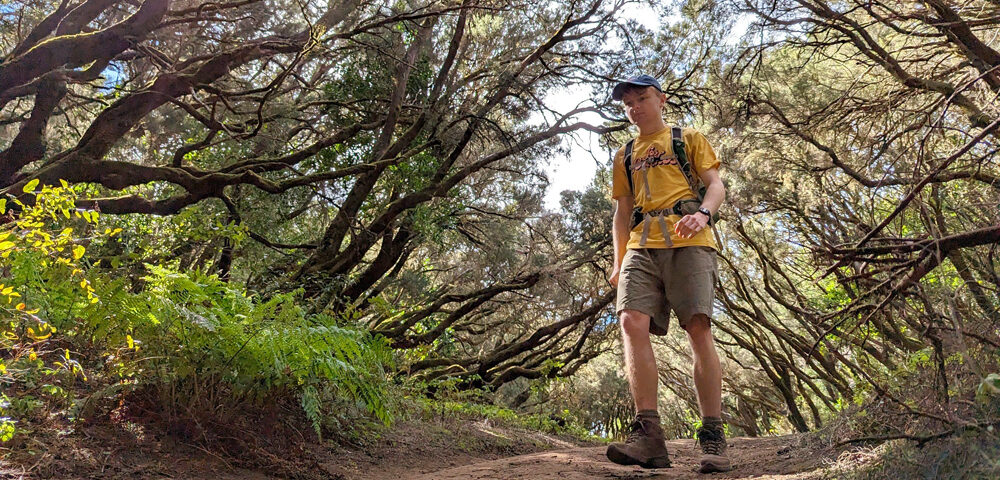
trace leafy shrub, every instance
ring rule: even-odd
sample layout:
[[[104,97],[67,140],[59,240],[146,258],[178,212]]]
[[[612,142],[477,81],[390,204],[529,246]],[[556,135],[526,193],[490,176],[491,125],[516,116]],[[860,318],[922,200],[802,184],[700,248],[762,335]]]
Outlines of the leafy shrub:
[[[51,289],[61,291],[68,316],[79,308],[99,301],[90,282],[84,274],[83,256],[86,250],[85,244],[96,239],[109,237],[118,232],[95,230],[99,215],[94,211],[75,208],[73,191],[64,181],[61,186],[44,186],[37,192],[38,180],[25,185],[23,192],[34,197],[34,203],[27,204],[15,199],[13,203],[19,213],[15,221],[13,212],[7,212],[7,199],[0,199],[0,212],[6,222],[0,227],[0,333],[0,386],[4,392],[0,397],[0,442],[7,442],[15,438],[17,419],[29,416],[49,403],[55,404],[64,403],[69,396],[63,386],[72,384],[77,378],[87,379],[81,366],[63,340],[52,337],[59,329],[48,320],[48,315],[40,312],[48,302],[45,293]]]
[[[296,302],[295,293],[277,295],[267,300],[253,298],[215,277],[196,272],[179,272],[163,266],[149,265],[145,291],[137,295],[126,294],[111,296],[106,303],[109,309],[127,313],[134,339],[144,352],[124,374],[154,383],[174,393],[166,401],[167,406],[181,405],[195,396],[214,398],[220,408],[236,409],[243,403],[260,405],[277,393],[295,393],[304,411],[318,435],[324,412],[324,405],[336,397],[350,397],[384,423],[390,423],[384,370],[392,361],[391,350],[385,342],[362,331],[337,325],[333,317],[322,315],[308,316]]]
[[[392,364],[392,351],[383,340],[356,328],[339,325],[335,317],[307,314],[297,303],[297,292],[266,298],[254,297],[214,276],[164,265],[146,265],[146,274],[139,283],[113,269],[102,269],[101,260],[90,263],[85,253],[101,250],[121,229],[98,229],[99,213],[77,207],[71,185],[44,186],[36,193],[37,181],[24,188],[36,197],[31,205],[14,201],[20,210],[0,227],[0,403],[0,441],[13,439],[18,419],[27,419],[38,413],[59,412],[70,418],[93,415],[102,403],[116,408],[128,394],[152,393],[155,408],[174,420],[206,415],[222,422],[248,415],[247,406],[263,406],[290,399],[296,401],[319,436],[324,418],[340,414],[333,409],[347,404],[388,424],[391,417],[384,369]],[[0,214],[6,205],[0,199]]]

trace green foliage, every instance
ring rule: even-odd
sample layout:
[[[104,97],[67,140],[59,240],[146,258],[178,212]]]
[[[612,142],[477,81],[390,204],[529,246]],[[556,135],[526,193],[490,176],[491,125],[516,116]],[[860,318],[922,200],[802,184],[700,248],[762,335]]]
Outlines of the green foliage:
[[[441,416],[449,416],[467,419],[486,419],[510,427],[519,428],[556,434],[569,434],[581,439],[594,440],[599,439],[581,426],[569,410],[561,410],[558,414],[520,413],[506,407],[471,401],[437,400],[424,397],[415,397],[411,399],[424,417]]]
[[[362,330],[340,325],[333,316],[305,314],[296,291],[265,298],[249,296],[239,287],[199,271],[181,271],[175,266],[145,264],[142,280],[117,278],[118,269],[104,270],[84,256],[90,246],[102,251],[112,250],[110,242],[121,229],[97,229],[98,213],[75,208],[72,188],[64,183],[61,187],[43,186],[30,206],[14,200],[21,210],[18,219],[0,228],[0,258],[3,275],[0,286],[0,385],[5,393],[0,402],[0,440],[13,439],[19,421],[60,410],[72,417],[92,413],[93,397],[111,394],[121,401],[128,392],[157,392],[161,408],[170,415],[191,415],[194,410],[230,418],[245,414],[244,406],[264,406],[283,399],[296,399],[318,436],[327,416],[346,415],[341,407],[347,402],[387,424],[392,421],[385,370],[393,365],[392,353],[385,341]],[[86,352],[92,362],[84,366],[70,352]],[[66,388],[80,380],[87,382],[77,389]]]
[[[609,438],[618,438],[623,437],[635,415],[633,403],[626,378],[622,374],[619,355],[605,354],[596,358],[567,381],[552,385],[547,388],[548,403],[559,409],[570,411],[587,431]],[[684,407],[679,403],[665,405],[661,403],[660,413],[664,428],[671,433],[676,432],[682,423],[684,429],[688,428],[686,422],[691,416],[683,412]]]
[[[390,422],[384,373],[385,367],[392,365],[391,351],[382,339],[373,337],[362,331],[339,326],[333,316],[308,316],[296,302],[296,293],[277,295],[265,301],[250,297],[217,277],[196,272],[181,272],[166,267],[147,265],[146,290],[137,296],[121,295],[108,299],[106,310],[127,311],[135,342],[141,345],[151,365],[136,362],[123,370],[123,375],[144,382],[153,382],[176,391],[198,390],[209,396],[228,397],[232,409],[245,402],[260,406],[277,393],[290,392],[298,396],[304,412],[319,435],[322,414],[334,414],[324,406],[335,396],[346,396],[356,401],[382,422]]]
[[[847,461],[851,456],[845,455],[841,461],[830,469],[830,478],[849,480],[860,480],[892,478],[978,479],[992,479],[1000,477],[1000,439],[996,431],[987,431],[971,432],[942,440],[926,446],[918,447],[911,442],[901,441],[888,442],[874,449],[869,460],[860,465]]]
[[[984,378],[978,387],[976,393],[976,398],[981,404],[986,405],[995,404],[1000,406],[1000,374],[995,373],[991,373]]]
[[[0,383],[5,393],[0,400],[0,442],[7,442],[14,438],[18,420],[32,415],[50,402],[54,404],[64,403],[67,395],[62,385],[72,384],[77,378],[87,379],[82,366],[70,353],[69,348],[57,348],[53,337],[62,327],[49,320],[45,306],[50,303],[42,293],[48,290],[64,293],[62,304],[70,312],[99,301],[91,282],[84,274],[83,256],[86,251],[85,243],[113,236],[118,232],[107,228],[103,233],[96,229],[99,213],[75,207],[73,190],[63,181],[60,186],[43,185],[38,191],[39,182],[35,179],[24,186],[23,192],[34,197],[28,205],[15,198],[12,202],[20,213],[17,219],[0,227],[0,331]],[[0,205],[6,214],[7,203],[5,198]]]
[[[108,218],[106,224],[122,231],[116,242],[103,245],[97,253],[107,260],[112,268],[129,268],[119,276],[136,280],[142,275],[144,262],[155,263],[172,263],[184,269],[208,268],[206,264],[211,255],[206,258],[205,251],[216,251],[226,240],[234,248],[242,248],[247,238],[247,226],[227,220],[228,214],[222,205],[207,203],[190,207],[173,216],[153,218],[141,215],[125,215]]]
[[[16,431],[15,423],[11,418],[7,416],[10,405],[10,398],[3,394],[0,394],[0,443],[9,442],[13,437]]]
[[[613,203],[607,197],[609,170],[605,169],[598,173],[594,182],[583,192],[569,190],[561,192],[560,204],[566,219],[565,224],[565,233],[576,244],[582,246],[598,243],[606,237],[611,229],[611,220],[614,209]]]

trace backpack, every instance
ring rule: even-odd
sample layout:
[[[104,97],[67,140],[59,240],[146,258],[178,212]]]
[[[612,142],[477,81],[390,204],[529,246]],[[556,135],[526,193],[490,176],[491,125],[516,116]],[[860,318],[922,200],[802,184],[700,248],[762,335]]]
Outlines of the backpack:
[[[697,199],[681,199],[671,209],[673,213],[681,216],[694,213],[703,201],[707,188],[698,177],[696,181],[692,171],[692,167],[687,157],[685,143],[682,136],[682,129],[677,126],[671,127],[672,148],[677,159],[677,163],[691,191]],[[635,139],[631,139],[625,146],[624,166],[630,190],[634,196],[635,191],[631,168],[632,164],[632,155]],[[640,208],[636,207],[633,212],[632,229],[642,221],[644,215]],[[719,220],[718,212],[709,220],[712,225]],[[694,210],[684,207],[693,203]]]

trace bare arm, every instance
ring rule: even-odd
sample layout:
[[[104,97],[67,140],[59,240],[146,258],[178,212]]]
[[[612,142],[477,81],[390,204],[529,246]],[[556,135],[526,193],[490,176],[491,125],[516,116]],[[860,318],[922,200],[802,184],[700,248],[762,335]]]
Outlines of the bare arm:
[[[704,198],[701,205],[713,213],[717,212],[725,198],[726,192],[717,168],[713,168],[699,173],[699,176],[707,188]],[[703,229],[708,225],[709,219],[699,212],[694,214],[685,216],[675,224],[675,232],[682,237],[689,238]]]
[[[612,234],[614,253],[614,261],[612,273],[609,279],[613,286],[617,286],[621,265],[626,252],[631,228],[631,222],[634,205],[634,198],[630,196],[615,197],[616,207],[613,217]]]
[[[705,196],[701,205],[715,214],[725,199],[726,191],[717,168],[713,168],[699,174],[700,177],[707,188]]]

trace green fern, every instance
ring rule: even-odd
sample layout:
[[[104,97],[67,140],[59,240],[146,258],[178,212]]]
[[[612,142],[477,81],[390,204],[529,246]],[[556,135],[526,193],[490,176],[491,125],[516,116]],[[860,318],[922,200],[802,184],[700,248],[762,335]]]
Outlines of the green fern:
[[[73,350],[99,352],[111,381],[131,385],[130,391],[151,385],[161,392],[180,392],[162,396],[163,408],[179,414],[189,410],[192,400],[211,399],[218,411],[237,414],[246,403],[262,405],[280,396],[297,399],[317,435],[327,418],[342,414],[336,405],[356,404],[383,423],[391,423],[385,370],[392,365],[394,355],[386,343],[365,331],[337,325],[337,319],[323,315],[308,315],[299,304],[301,292],[284,293],[267,298],[249,296],[237,287],[200,272],[182,272],[162,265],[147,265],[142,291],[134,291],[131,282],[92,270],[86,273],[99,301],[91,302],[79,292],[79,279],[48,278],[28,260],[12,272],[37,303],[45,317],[62,332],[71,333],[73,341],[82,344]],[[85,404],[87,410],[97,404]]]
[[[262,301],[252,298],[214,277],[194,272],[179,272],[163,267],[150,265],[147,290],[139,295],[143,300],[123,299],[116,304],[117,310],[128,316],[136,337],[146,341],[146,356],[156,358],[165,382],[181,382],[198,378],[213,378],[222,383],[208,387],[232,390],[235,397],[261,402],[278,392],[296,391],[306,417],[319,434],[322,416],[333,414],[327,406],[340,397],[349,398],[386,425],[392,420],[388,405],[386,367],[392,365],[392,351],[386,343],[364,331],[338,326],[334,318],[327,316],[308,316],[296,302],[296,292],[278,295]]]
[[[301,404],[307,418],[313,427],[318,438],[322,439],[321,424],[321,401],[315,387],[310,385],[302,389],[301,394]]]

